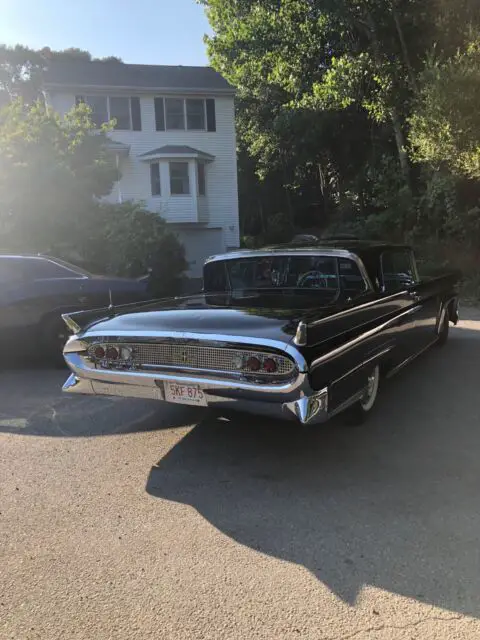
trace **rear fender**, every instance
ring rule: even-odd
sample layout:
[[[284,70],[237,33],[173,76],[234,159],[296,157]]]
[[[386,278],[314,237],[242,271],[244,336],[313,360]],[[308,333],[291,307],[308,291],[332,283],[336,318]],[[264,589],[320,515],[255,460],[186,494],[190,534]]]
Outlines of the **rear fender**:
[[[448,309],[449,319],[455,326],[458,323],[459,317],[458,309],[459,305],[458,296],[457,295],[447,298],[442,301],[437,319],[436,329],[436,333],[439,333],[443,324],[445,313]]]

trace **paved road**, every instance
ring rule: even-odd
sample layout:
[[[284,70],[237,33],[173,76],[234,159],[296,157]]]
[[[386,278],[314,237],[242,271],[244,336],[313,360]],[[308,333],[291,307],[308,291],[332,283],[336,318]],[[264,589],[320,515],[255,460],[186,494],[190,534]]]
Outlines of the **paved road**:
[[[226,423],[201,410],[155,405],[139,401],[62,397],[58,390],[65,372],[22,369],[0,372],[0,638],[53,640],[208,639],[408,640],[480,638],[480,315],[466,310],[471,320],[453,331],[447,347],[429,353],[384,387],[376,413],[367,427],[351,431],[339,422],[313,431],[247,417]]]

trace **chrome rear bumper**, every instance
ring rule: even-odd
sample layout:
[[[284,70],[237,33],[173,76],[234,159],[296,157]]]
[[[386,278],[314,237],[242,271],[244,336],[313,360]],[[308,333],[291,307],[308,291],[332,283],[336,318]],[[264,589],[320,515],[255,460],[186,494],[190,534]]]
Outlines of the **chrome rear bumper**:
[[[164,382],[170,381],[182,384],[197,385],[203,391],[208,407],[220,410],[232,410],[267,416],[280,419],[295,420],[303,424],[314,424],[324,422],[329,418],[328,409],[328,388],[317,391],[311,390],[305,370],[299,372],[294,379],[278,384],[261,384],[230,379],[217,379],[195,375],[163,372],[101,369],[88,366],[81,354],[65,351],[65,359],[72,372],[63,387],[63,391],[71,393],[115,396],[129,398],[138,398],[165,401]]]

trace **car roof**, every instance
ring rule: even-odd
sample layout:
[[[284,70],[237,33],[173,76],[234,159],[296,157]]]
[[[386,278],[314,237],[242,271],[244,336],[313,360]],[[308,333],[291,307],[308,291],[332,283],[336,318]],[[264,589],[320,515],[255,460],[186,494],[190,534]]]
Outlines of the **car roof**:
[[[256,249],[240,249],[213,256],[207,259],[206,263],[213,261],[234,259],[252,257],[266,257],[273,254],[284,255],[313,255],[317,254],[334,257],[338,257],[353,258],[357,256],[361,257],[367,254],[379,254],[386,250],[412,250],[409,245],[351,239],[330,238],[320,240],[317,242],[297,244],[293,243],[285,244],[271,245]]]
[[[2,258],[13,259],[44,259],[53,260],[55,261],[56,259],[49,256],[34,254],[4,254],[0,253],[0,259]]]

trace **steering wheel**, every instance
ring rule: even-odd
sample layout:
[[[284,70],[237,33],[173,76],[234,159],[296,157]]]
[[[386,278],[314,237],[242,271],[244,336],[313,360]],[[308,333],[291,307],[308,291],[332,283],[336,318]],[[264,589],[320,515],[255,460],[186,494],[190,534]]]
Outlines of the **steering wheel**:
[[[328,288],[328,282],[326,277],[321,273],[323,272],[313,270],[305,273],[300,276],[297,281],[297,287],[304,287],[308,284],[312,283],[309,288]]]

